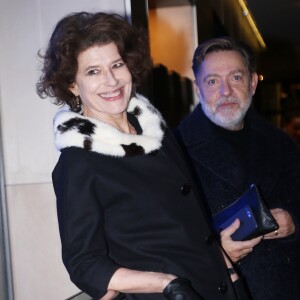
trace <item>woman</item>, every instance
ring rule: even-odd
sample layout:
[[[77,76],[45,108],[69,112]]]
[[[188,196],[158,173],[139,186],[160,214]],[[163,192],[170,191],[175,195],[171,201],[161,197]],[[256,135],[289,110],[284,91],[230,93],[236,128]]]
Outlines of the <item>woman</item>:
[[[151,64],[146,37],[128,24],[122,17],[114,14],[81,12],[66,16],[56,26],[44,57],[43,72],[37,87],[40,97],[53,96],[58,104],[66,104],[57,113],[54,120],[55,143],[61,154],[53,173],[53,182],[57,199],[58,218],[62,245],[63,260],[73,282],[81,289],[96,299],[112,299],[118,296],[128,299],[185,299],[190,300],[203,299],[237,299],[233,285],[243,292],[238,274],[227,274],[227,267],[231,267],[229,261],[225,262],[218,244],[211,236],[211,231],[206,222],[206,216],[188,169],[179,149],[160,114],[145,98],[135,93],[136,86],[150,69]]]

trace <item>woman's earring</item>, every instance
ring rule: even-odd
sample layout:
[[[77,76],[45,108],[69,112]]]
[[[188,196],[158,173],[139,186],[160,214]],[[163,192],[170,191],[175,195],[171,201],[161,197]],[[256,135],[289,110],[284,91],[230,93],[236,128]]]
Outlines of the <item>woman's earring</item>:
[[[74,106],[73,110],[74,108],[74,111],[78,113],[81,112],[81,108],[82,109],[80,96],[78,95],[79,96],[75,96]]]
[[[79,96],[76,96],[76,107],[78,110],[81,106],[80,96],[79,98]]]

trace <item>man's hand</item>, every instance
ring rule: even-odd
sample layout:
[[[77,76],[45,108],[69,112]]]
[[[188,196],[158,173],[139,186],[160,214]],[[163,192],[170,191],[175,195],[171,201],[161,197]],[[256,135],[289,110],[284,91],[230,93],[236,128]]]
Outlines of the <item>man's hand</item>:
[[[236,241],[232,240],[231,235],[239,228],[240,224],[240,223],[239,219],[236,219],[231,225],[222,231],[221,230],[220,236],[221,240],[221,244],[223,248],[227,254],[234,263],[240,260],[246,256],[248,254],[252,252],[254,247],[261,242],[263,236],[258,237],[250,240],[242,241]]]
[[[287,237],[295,232],[295,225],[291,216],[286,210],[280,208],[276,208],[270,210],[273,216],[277,222],[279,226],[279,229],[264,236],[264,239],[275,239]]]

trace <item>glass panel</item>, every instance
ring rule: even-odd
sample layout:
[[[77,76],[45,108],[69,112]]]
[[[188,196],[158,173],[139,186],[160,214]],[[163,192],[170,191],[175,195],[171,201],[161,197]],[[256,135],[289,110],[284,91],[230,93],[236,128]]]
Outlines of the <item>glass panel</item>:
[[[10,252],[8,231],[8,227],[7,212],[5,195],[4,172],[3,158],[2,149],[2,136],[1,134],[2,130],[0,125],[0,299],[13,300],[12,280],[10,260]]]

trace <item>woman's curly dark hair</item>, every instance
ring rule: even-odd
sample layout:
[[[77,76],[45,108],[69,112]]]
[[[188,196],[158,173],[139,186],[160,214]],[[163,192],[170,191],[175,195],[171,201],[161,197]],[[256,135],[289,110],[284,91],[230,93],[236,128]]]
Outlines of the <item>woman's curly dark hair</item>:
[[[96,45],[106,45],[112,42],[116,44],[120,55],[126,64],[132,76],[133,88],[139,84],[147,73],[151,70],[152,62],[150,55],[148,39],[148,34],[141,29],[136,28],[132,26],[121,16],[117,14],[100,12],[96,13],[82,12],[68,14],[58,22],[50,39],[48,46],[44,55],[39,52],[39,57],[43,59],[42,74],[36,85],[38,95],[42,98],[51,97],[55,99],[55,104],[59,105],[67,103],[74,111],[76,106],[76,99],[69,89],[71,84],[74,83],[78,67],[77,59],[79,54],[89,48]]]

